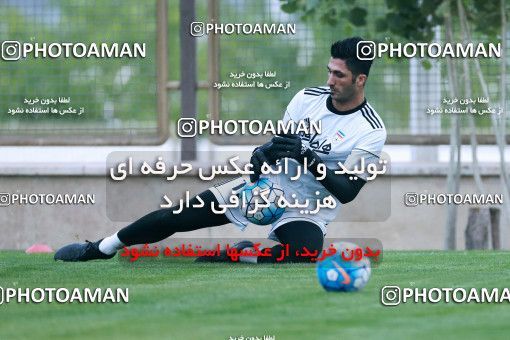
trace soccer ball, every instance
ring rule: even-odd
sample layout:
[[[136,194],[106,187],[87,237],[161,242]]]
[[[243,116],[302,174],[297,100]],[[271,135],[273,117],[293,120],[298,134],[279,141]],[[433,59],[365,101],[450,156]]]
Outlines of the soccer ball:
[[[359,260],[347,260],[342,257],[342,250],[346,254],[359,247],[353,243],[341,242],[334,245],[336,252],[334,255],[327,257],[323,260],[317,263],[317,271],[318,279],[320,283],[326,291],[339,291],[346,292],[357,291],[363,288],[368,281],[371,273],[370,261],[365,256]],[[345,255],[346,259],[349,256]]]
[[[242,203],[240,207],[243,215],[252,223],[259,225],[265,225],[273,223],[281,217],[286,208],[278,206],[277,202],[280,197],[284,195],[283,189],[279,186],[266,178],[261,178],[256,182],[245,185],[245,186],[239,194],[239,197]],[[269,207],[262,207],[261,205],[267,205],[269,202]],[[260,206],[257,207],[256,204]]]

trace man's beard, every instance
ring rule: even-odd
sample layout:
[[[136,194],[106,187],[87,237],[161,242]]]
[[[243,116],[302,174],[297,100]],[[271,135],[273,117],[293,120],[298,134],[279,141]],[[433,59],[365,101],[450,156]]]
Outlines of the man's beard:
[[[335,89],[331,89],[331,94],[332,98],[335,102],[342,103],[342,104],[351,101],[355,96],[355,91],[349,88],[346,92],[342,93],[338,93],[340,92],[333,90]]]

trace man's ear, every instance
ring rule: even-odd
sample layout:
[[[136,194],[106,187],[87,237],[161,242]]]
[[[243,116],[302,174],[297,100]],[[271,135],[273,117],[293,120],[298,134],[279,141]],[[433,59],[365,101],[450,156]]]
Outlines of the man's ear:
[[[359,87],[364,87],[365,83],[366,83],[367,77],[365,74],[359,74],[356,78],[356,85]]]

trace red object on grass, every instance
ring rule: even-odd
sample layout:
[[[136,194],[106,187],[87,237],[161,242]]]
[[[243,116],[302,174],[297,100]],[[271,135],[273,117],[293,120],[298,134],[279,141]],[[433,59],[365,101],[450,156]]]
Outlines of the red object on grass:
[[[53,249],[47,245],[43,244],[35,244],[31,246],[25,251],[27,254],[38,253],[49,253],[53,252]]]

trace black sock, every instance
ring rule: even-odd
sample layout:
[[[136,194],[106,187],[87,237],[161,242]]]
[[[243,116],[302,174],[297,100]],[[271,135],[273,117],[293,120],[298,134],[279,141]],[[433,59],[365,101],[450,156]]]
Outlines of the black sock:
[[[168,237],[177,232],[183,232],[195,230],[208,227],[223,225],[231,222],[224,214],[219,215],[212,212],[211,203],[217,208],[218,203],[210,189],[198,194],[204,203],[204,206],[200,208],[192,208],[192,204],[197,204],[200,202],[195,197],[190,201],[190,208],[185,208],[178,214],[172,213],[179,208],[178,206],[154,211],[144,216],[118,232],[118,238],[127,246],[138,244],[152,243],[160,241]]]

